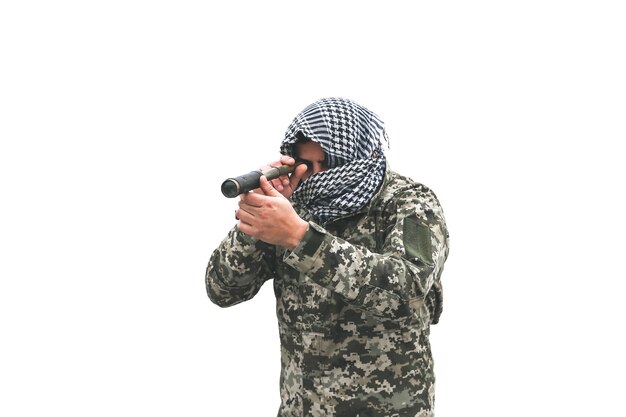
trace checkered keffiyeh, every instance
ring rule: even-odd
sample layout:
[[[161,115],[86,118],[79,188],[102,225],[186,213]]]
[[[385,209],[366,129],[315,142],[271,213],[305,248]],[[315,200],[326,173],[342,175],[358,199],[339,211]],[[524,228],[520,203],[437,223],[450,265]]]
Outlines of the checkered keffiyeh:
[[[281,146],[280,153],[296,157],[294,144],[303,136],[320,144],[325,153],[328,170],[313,175],[299,185],[292,196],[292,200],[308,211],[317,222],[324,224],[329,221],[355,213],[368,204],[375,193],[383,182],[386,168],[386,160],[383,150],[383,140],[388,142],[383,122],[373,112],[350,100],[339,98],[323,98],[310,105],[297,115],[288,128]]]

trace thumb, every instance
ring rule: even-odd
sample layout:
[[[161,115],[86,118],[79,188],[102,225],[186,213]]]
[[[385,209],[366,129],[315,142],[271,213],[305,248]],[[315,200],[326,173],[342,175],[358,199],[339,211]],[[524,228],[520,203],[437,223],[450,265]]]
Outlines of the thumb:
[[[281,195],[271,184],[264,175],[260,177],[259,181],[261,190],[263,191],[265,195],[270,196],[276,197],[277,196],[281,196]]]

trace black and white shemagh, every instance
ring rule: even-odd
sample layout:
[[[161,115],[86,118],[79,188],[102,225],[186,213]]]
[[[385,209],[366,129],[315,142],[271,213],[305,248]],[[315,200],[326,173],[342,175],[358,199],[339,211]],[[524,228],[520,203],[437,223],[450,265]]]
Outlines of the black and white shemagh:
[[[384,180],[386,165],[386,160],[383,150],[383,139],[388,143],[388,139],[382,122],[376,114],[351,100],[339,98],[322,98],[307,107],[296,116],[288,128],[279,152],[296,158],[296,143],[302,136],[320,144],[325,154],[328,170],[312,175],[298,186],[291,198],[322,225],[332,220],[355,213],[368,204]]]

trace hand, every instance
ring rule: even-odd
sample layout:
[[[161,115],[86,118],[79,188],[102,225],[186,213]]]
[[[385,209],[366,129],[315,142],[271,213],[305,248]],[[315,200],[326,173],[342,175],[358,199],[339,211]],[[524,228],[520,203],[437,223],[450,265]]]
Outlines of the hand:
[[[263,175],[260,179],[260,192],[250,192],[240,195],[239,208],[236,212],[236,216],[239,220],[237,226],[240,231],[270,244],[278,245],[292,250],[298,245],[308,228],[308,223],[299,217],[286,197],[275,189]]]
[[[308,168],[305,164],[299,166],[289,175],[285,175],[272,180],[271,181],[272,186],[281,194],[286,198],[290,198]],[[296,163],[295,159],[289,156],[283,155],[279,161],[275,161],[260,169],[265,170],[275,166],[286,165],[293,165]],[[261,189],[254,191],[263,194],[264,194]]]

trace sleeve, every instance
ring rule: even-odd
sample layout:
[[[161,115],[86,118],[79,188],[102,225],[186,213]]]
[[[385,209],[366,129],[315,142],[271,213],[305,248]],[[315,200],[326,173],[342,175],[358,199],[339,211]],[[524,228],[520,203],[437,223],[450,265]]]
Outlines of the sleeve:
[[[228,307],[249,300],[257,294],[264,282],[274,277],[274,271],[275,247],[244,234],[234,227],[211,255],[205,274],[205,281],[208,297],[212,302],[221,307]]]
[[[412,315],[420,316],[426,295],[440,275],[448,253],[448,236],[443,213],[434,195],[417,190],[408,190],[395,197],[382,214],[385,226],[381,238],[380,253],[376,253],[362,246],[352,244],[348,241],[332,235],[322,227],[312,222],[300,244],[291,252],[286,254],[285,263],[304,273],[308,279],[341,295],[349,302],[378,316],[395,319]]]

